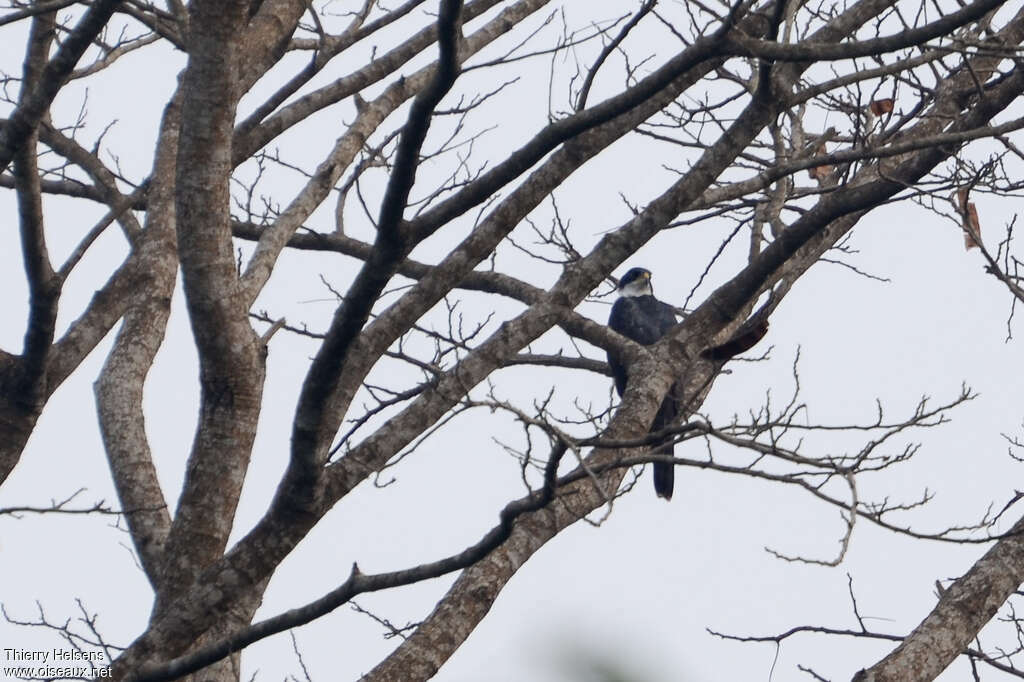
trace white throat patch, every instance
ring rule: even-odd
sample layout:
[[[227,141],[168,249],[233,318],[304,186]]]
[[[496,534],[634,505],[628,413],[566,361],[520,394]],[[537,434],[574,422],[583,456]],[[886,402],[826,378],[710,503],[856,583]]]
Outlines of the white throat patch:
[[[620,297],[635,297],[647,295],[653,295],[653,289],[648,278],[643,278],[632,282],[619,290]]]

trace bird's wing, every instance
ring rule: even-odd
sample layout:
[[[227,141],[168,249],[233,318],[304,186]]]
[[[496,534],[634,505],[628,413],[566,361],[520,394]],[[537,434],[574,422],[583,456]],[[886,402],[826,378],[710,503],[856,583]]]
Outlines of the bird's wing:
[[[664,332],[658,309],[659,302],[651,296],[621,298],[614,304],[609,322],[609,326],[615,331],[643,345],[650,345],[657,342]]]
[[[632,314],[629,309],[631,305],[629,298],[620,298],[613,304],[608,323],[609,328],[627,337],[632,338],[628,332],[628,321]],[[627,377],[625,365],[620,361],[615,353],[609,350],[606,355],[615,383],[617,391],[620,396],[625,392]]]
[[[673,308],[651,296],[621,297],[613,304],[608,323],[611,329],[642,345],[652,345],[662,338],[664,334],[676,324],[676,316]],[[624,392],[626,381],[625,366],[609,352],[609,361],[620,395]]]
[[[656,313],[659,330],[659,338],[669,331],[678,322],[674,308],[668,304],[658,300]]]

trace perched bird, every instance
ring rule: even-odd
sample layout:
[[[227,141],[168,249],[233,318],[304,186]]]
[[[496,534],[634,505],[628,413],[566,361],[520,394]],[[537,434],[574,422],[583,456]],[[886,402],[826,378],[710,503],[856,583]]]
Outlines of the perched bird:
[[[611,329],[642,345],[652,345],[661,339],[677,322],[673,307],[654,297],[650,271],[643,268],[632,268],[620,279],[618,289],[619,297],[612,307],[608,324]],[[664,399],[650,427],[651,433],[659,431],[671,425],[679,412],[676,386],[672,386]],[[674,468],[672,464],[657,462],[653,464],[655,490],[658,496],[671,500],[674,484]],[[620,396],[624,394],[629,379],[626,366],[609,351],[608,361],[613,374],[617,391]],[[674,443],[668,443],[658,448],[654,453],[673,455]]]

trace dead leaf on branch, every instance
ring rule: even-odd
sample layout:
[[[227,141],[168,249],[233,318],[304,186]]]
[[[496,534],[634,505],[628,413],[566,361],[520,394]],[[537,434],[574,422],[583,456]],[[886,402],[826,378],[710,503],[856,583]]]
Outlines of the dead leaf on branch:
[[[820,182],[830,177],[834,169],[834,165],[824,165],[812,167],[808,169],[808,174],[811,178]],[[822,141],[814,150],[814,156],[823,155],[827,152],[826,147],[826,142]]]
[[[962,226],[964,230],[965,249],[979,248],[980,231],[980,222],[975,202],[968,202],[969,188],[964,187],[957,190],[956,195],[959,210],[962,220]]]
[[[880,116],[892,112],[894,108],[894,99],[890,98],[875,100],[870,103],[869,106],[871,113],[876,116]]]

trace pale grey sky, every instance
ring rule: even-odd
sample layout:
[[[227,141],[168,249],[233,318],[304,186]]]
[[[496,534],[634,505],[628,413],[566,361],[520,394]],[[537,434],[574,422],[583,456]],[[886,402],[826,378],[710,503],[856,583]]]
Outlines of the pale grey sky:
[[[935,603],[934,581],[960,575],[986,549],[902,538],[860,521],[843,564],[834,568],[783,562],[764,549],[828,560],[836,555],[844,527],[838,511],[793,488],[683,467],[677,473],[675,500],[666,505],[651,492],[648,471],[599,528],[580,523],[548,544],[510,582],[486,619],[437,676],[443,682],[569,681],[572,662],[590,656],[624,666],[645,682],[767,680],[776,653],[773,645],[723,642],[705,630],[764,636],[804,624],[856,629],[846,585],[852,575],[861,615],[876,629],[900,635],[912,628]],[[925,489],[937,493],[929,507],[903,519],[924,532],[973,520],[1012,498],[1022,466],[1009,460],[1001,433],[1022,433],[1021,341],[1005,342],[1009,298],[953,224],[907,202],[875,211],[855,229],[849,263],[892,282],[870,281],[836,265],[819,264],[799,282],[772,318],[770,334],[750,356],[772,347],[769,361],[732,363],[701,410],[717,424],[759,408],[770,390],[774,405],[786,402],[794,389],[792,366],[798,350],[801,393],[809,421],[834,424],[871,422],[879,399],[893,418],[907,417],[923,394],[939,404],[954,399],[965,381],[980,397],[952,412],[952,423],[893,439],[891,452],[912,441],[923,445],[913,462],[862,480],[861,497],[917,498]],[[441,557],[476,541],[494,523],[503,504],[522,490],[517,463],[491,440],[519,438],[505,420],[475,416],[462,419],[392,471],[398,483],[382,489],[365,484],[341,502],[282,565],[268,591],[257,620],[315,599],[345,579],[354,560],[367,572],[395,569]],[[107,518],[0,517],[0,601],[13,618],[35,619],[37,601],[55,622],[78,616],[76,598],[99,617],[98,626],[110,641],[126,646],[145,626],[152,596],[134,560],[128,537]],[[108,338],[50,400],[19,466],[0,491],[0,506],[46,503],[86,487],[80,501],[115,500],[96,423],[92,385],[110,343]],[[129,177],[142,178],[151,162],[156,120],[184,62],[181,53],[147,56],[145,50],[89,83],[87,143],[116,118],[107,138]],[[630,136],[576,175],[557,194],[560,213],[570,218],[583,248],[629,217],[619,192],[641,203],[672,181],[649,141]],[[198,370],[179,289],[168,335],[146,387],[148,427],[165,494],[175,501],[195,424]],[[281,333],[270,347],[264,414],[235,529],[236,538],[260,516],[286,463],[291,413],[313,344]],[[396,646],[372,620],[345,607],[294,632],[313,681],[355,679]],[[321,329],[334,309],[318,275],[343,289],[357,264],[339,255],[287,255],[257,306]],[[680,305],[730,225],[703,225],[664,232],[624,265],[650,268],[658,297]],[[772,680],[810,679],[797,664],[839,681],[878,660],[892,645],[806,634],[783,643]],[[540,58],[521,67],[525,76],[493,110],[495,129],[480,141],[477,154],[496,154],[545,122],[548,62]],[[5,318],[0,347],[19,351],[26,307],[12,192],[0,192],[6,246],[0,252]],[[552,381],[563,406],[580,397],[606,403],[610,379],[516,367],[498,374],[500,393],[527,403]],[[400,625],[424,618],[455,577],[405,589],[358,597],[358,604]],[[75,316],[126,248],[113,227],[73,277],[61,320]],[[94,206],[64,199],[47,199],[48,236],[54,258],[60,260],[100,213]],[[286,633],[250,646],[243,658],[242,679],[275,680],[302,674]],[[278,142],[290,159],[312,164],[342,129],[336,121]],[[59,647],[53,635],[0,622],[0,646]],[[0,70],[19,72],[23,26],[0,26]],[[1016,208],[1012,202],[978,198],[985,234],[998,235]],[[864,434],[809,435],[806,452],[816,455],[861,447]],[[697,301],[730,275],[745,254],[746,242],[733,245],[698,293]],[[498,261],[524,278],[549,283],[554,274],[507,250]],[[83,102],[84,89],[74,84],[57,100],[56,115],[69,122]],[[466,317],[480,320],[492,301],[466,295]],[[677,449],[677,456],[702,458],[705,445],[695,440]],[[458,87],[485,88],[498,82],[479,72]],[[750,455],[715,445],[715,457],[746,462]],[[604,322],[608,306],[588,303],[580,310]],[[967,667],[959,661],[941,679],[965,679]],[[567,2],[570,19],[584,26],[586,10]],[[594,3],[595,16],[614,14],[615,2]],[[364,220],[354,214],[349,224],[356,236],[367,234]],[[675,45],[651,44],[649,50],[664,57]],[[548,203],[534,213],[541,224],[552,214]],[[297,178],[281,174],[281,198]],[[513,315],[519,306],[501,302],[498,315]],[[313,219],[329,226],[333,204]],[[416,253],[436,258],[438,241]]]

